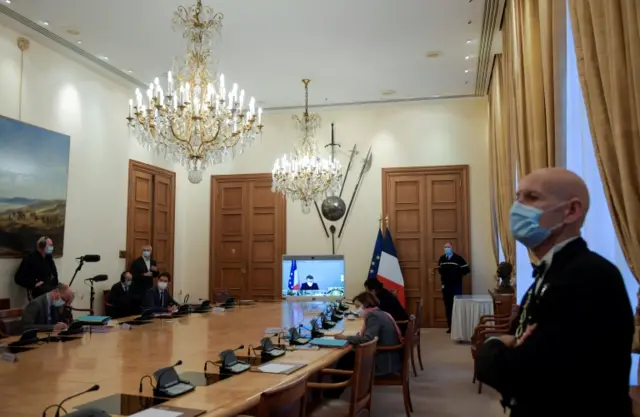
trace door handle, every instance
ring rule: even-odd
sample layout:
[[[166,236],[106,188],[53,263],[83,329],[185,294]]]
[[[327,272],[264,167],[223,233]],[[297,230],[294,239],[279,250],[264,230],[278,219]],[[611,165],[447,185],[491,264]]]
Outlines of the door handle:
[[[241,273],[244,274],[246,273],[246,270],[243,266],[241,269]]]

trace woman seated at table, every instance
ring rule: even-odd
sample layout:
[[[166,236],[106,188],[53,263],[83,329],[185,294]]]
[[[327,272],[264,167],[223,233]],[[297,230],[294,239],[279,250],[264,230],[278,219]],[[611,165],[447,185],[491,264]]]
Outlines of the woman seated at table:
[[[402,336],[397,324],[390,314],[379,309],[379,302],[376,296],[369,292],[364,292],[354,297],[354,305],[364,320],[362,330],[358,334],[351,336],[341,334],[335,335],[336,339],[346,340],[352,345],[356,346],[370,341],[377,337],[379,346],[395,346],[402,343]],[[382,351],[376,354],[375,371],[376,376],[395,374],[400,374],[402,369],[402,350]],[[345,370],[353,370],[355,359],[355,351],[350,351],[338,361],[337,368]],[[324,391],[325,398],[339,398],[344,389],[333,389]],[[341,382],[347,379],[343,376],[336,375],[332,377],[334,382]]]

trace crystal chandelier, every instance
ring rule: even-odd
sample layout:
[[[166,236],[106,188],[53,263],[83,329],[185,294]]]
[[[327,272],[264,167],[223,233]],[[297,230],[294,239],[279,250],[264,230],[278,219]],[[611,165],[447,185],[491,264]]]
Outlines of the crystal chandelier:
[[[309,79],[302,79],[305,89],[305,108],[302,117],[292,116],[301,135],[301,141],[289,156],[285,155],[275,162],[272,173],[273,179],[272,191],[281,193],[287,198],[293,201],[300,201],[302,205],[302,210],[305,214],[310,212],[312,203],[321,201],[327,196],[339,191],[343,174],[339,161],[329,160],[319,156],[316,142],[314,138],[316,130],[320,127],[321,120],[318,114],[310,114],[308,108],[308,91]]]
[[[158,77],[150,84],[145,97],[138,88],[135,93],[136,99],[129,101],[128,124],[134,131],[140,143],[187,168],[189,181],[195,184],[201,182],[204,170],[240,153],[251,144],[263,128],[261,107],[256,110],[253,96],[245,103],[245,90],[238,90],[237,84],[233,84],[230,92],[225,89],[224,75],[220,75],[216,84],[216,76],[209,71],[212,61],[212,39],[221,32],[223,15],[197,0],[197,4],[190,7],[179,6],[173,17],[174,30],[180,28],[187,43],[186,54],[176,72],[168,72],[166,88],[161,87]]]

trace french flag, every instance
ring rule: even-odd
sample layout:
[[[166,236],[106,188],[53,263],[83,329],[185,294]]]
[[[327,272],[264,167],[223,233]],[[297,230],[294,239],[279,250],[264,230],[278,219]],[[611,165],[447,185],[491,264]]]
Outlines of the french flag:
[[[387,228],[382,244],[382,249],[377,274],[378,279],[384,286],[388,290],[396,293],[398,299],[403,306],[405,306],[405,290],[404,281],[390,230]]]
[[[289,290],[293,290],[296,291],[300,289],[300,285],[299,283],[297,269],[297,265],[296,260],[292,260],[291,265],[288,283],[288,286]]]

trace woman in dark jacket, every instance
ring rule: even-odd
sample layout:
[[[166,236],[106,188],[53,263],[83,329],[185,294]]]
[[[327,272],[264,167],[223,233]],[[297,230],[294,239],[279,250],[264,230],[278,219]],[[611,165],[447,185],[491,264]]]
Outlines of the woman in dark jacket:
[[[334,338],[346,340],[352,345],[356,346],[370,341],[377,337],[379,346],[396,346],[402,343],[401,331],[393,318],[390,314],[379,309],[379,302],[376,296],[369,292],[363,292],[354,298],[355,307],[362,310],[360,316],[364,318],[362,330],[354,336],[339,334]],[[376,376],[395,374],[400,374],[402,370],[402,351],[385,351],[376,353],[375,372]],[[350,351],[338,361],[337,368],[347,370],[353,370],[355,359],[355,351]],[[329,398],[338,398],[345,389],[326,390],[325,396]],[[335,382],[344,382],[344,377],[336,376]]]

